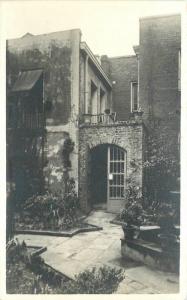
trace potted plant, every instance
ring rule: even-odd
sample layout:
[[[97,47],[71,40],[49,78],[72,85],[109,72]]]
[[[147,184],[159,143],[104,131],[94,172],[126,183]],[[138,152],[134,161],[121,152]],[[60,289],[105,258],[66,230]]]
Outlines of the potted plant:
[[[139,195],[139,187],[129,186],[127,192],[127,202],[125,207],[122,211],[120,217],[123,222],[122,228],[124,232],[124,235],[126,239],[130,239],[137,238],[139,234],[139,230],[140,226],[143,222],[143,214],[142,199]]]
[[[84,123],[87,124],[91,124],[91,120],[92,114],[88,113],[83,115],[84,119]]]
[[[104,113],[105,111],[105,114],[109,115],[111,112],[109,108],[108,108],[106,109],[105,109]]]
[[[141,118],[143,114],[143,111],[140,106],[138,109],[132,112],[132,117],[136,120],[141,120]]]

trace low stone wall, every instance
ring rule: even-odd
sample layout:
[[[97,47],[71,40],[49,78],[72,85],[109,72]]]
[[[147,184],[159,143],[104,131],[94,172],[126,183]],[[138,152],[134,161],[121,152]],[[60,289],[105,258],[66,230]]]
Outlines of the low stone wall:
[[[123,239],[121,239],[121,252],[123,257],[128,257],[136,261],[141,262],[145,264],[154,268],[157,268],[164,271],[171,272],[175,272],[175,273],[179,271],[179,253],[178,251],[174,251],[168,252],[164,251],[160,248],[152,245],[151,247],[142,243],[143,244],[136,242],[138,241],[126,241]]]

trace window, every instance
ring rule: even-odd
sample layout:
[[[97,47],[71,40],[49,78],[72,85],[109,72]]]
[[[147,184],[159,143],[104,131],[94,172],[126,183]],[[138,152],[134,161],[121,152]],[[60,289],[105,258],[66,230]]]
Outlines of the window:
[[[178,91],[181,91],[181,50],[179,50],[178,53]]]
[[[136,82],[131,82],[131,112],[139,110],[138,109],[138,83]]]
[[[109,198],[114,200],[115,199],[120,199],[125,197],[125,192],[126,172],[126,166],[125,161],[126,163],[126,158],[125,151],[115,146],[109,146],[108,151],[108,190]]]
[[[97,98],[97,86],[93,83],[95,82],[91,81],[91,111],[92,115],[96,115],[97,113],[97,105],[98,107]]]
[[[104,106],[106,106],[105,103],[106,105],[105,101],[106,103],[105,93],[100,87],[100,113],[104,113],[106,107]]]
[[[31,70],[25,70],[20,72],[18,77],[12,89],[13,94],[15,99],[15,106],[16,114],[15,127],[20,128],[41,128],[44,126],[43,119],[43,69],[33,69]]]

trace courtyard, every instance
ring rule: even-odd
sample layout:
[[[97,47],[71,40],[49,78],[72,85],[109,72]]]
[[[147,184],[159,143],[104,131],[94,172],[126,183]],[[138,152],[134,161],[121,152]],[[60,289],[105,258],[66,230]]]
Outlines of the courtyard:
[[[136,43],[131,44],[132,53],[112,56],[108,50],[97,55],[83,38],[81,28],[67,29],[62,27],[60,31],[33,34],[32,29],[20,37],[8,38],[6,42],[7,63],[6,67],[7,89],[6,115],[7,121],[7,206],[6,232],[7,269],[9,293],[16,293],[20,281],[20,294],[41,294],[53,293],[68,294],[66,287],[66,278],[69,285],[69,294],[95,294],[115,293],[122,294],[165,294],[179,293],[180,245],[180,147],[181,51],[181,14],[144,16],[137,19],[139,26]],[[40,248],[44,250],[37,255],[30,252]],[[30,274],[30,279],[24,283],[26,271]],[[100,269],[100,274],[94,271]],[[20,279],[17,285],[16,278]]]
[[[102,210],[93,210],[86,219],[86,222],[103,227],[103,230],[85,233],[80,233],[72,237],[58,237],[50,236],[21,234],[17,236],[20,241],[24,240],[28,246],[38,246],[47,247],[47,251],[41,255],[44,259],[46,264],[70,278],[74,279],[75,275],[87,269],[91,269],[94,267],[98,267],[105,265],[112,267],[121,268],[125,269],[125,279],[120,284],[116,293],[121,294],[157,294],[178,293],[179,289],[179,280],[177,275],[173,273],[163,272],[159,270],[148,267],[141,263],[136,262],[128,258],[122,258],[121,253],[120,238],[124,235],[121,226],[109,223],[114,219],[115,215]]]

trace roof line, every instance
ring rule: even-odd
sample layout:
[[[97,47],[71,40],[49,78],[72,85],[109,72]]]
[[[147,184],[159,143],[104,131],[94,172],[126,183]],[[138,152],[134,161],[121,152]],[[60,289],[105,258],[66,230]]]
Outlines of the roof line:
[[[108,77],[105,73],[98,61],[94,54],[93,54],[91,50],[86,43],[87,42],[81,42],[80,45],[80,49],[86,52],[86,53],[89,57],[94,65],[95,65],[97,69],[102,76],[110,87],[112,87],[112,85]]]
[[[8,38],[7,41],[22,39],[26,38],[27,37],[31,38],[31,39],[36,37],[48,35],[59,34],[63,32],[73,31],[77,31],[76,30],[80,32],[81,34],[81,29],[77,28],[72,28],[74,29],[69,29],[57,31],[48,32],[46,33],[47,32],[44,33],[36,34],[28,32],[20,37],[12,38]]]
[[[164,18],[177,16],[181,16],[181,14],[179,13],[176,13],[172,14],[167,14],[163,15],[165,14],[161,15],[163,14],[159,15],[155,15],[151,16],[140,17],[139,20],[139,21],[144,20],[151,19],[160,18]]]
[[[127,58],[136,57],[136,55],[135,55],[131,54],[133,55],[129,55],[119,56],[109,57],[109,59],[122,58]]]

